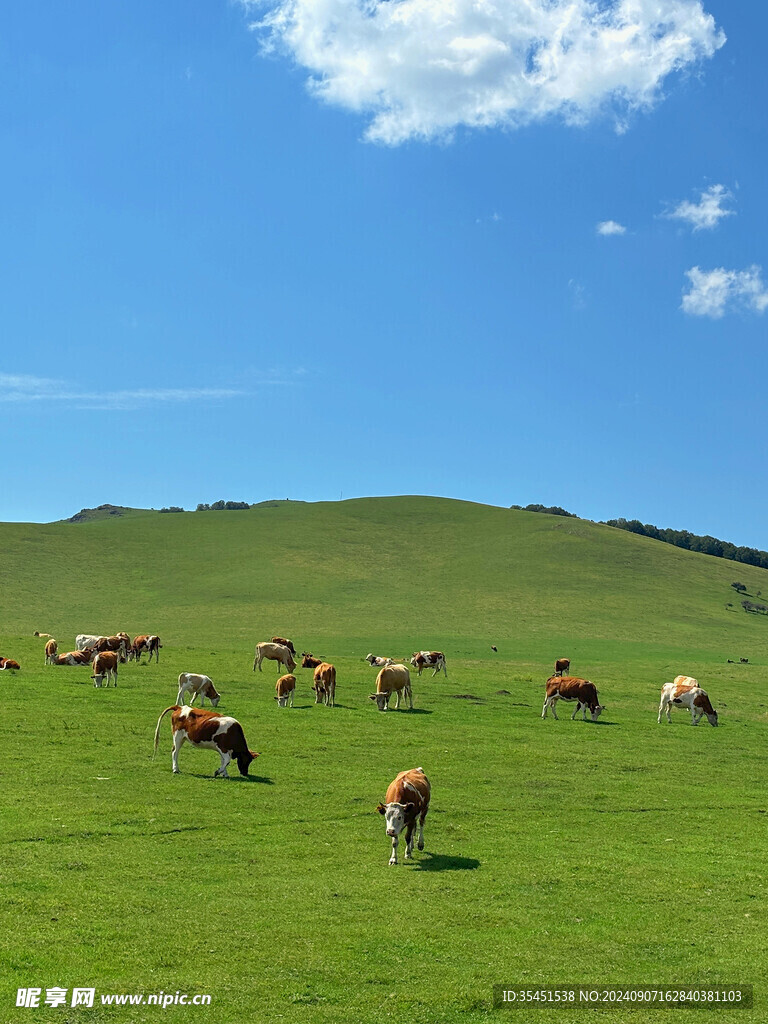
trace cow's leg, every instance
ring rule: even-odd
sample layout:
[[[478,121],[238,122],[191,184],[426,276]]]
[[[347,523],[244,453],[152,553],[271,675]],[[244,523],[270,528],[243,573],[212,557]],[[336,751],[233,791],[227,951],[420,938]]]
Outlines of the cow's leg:
[[[410,709],[413,709],[413,705],[412,692],[409,684],[407,688],[407,694],[409,701],[409,705]]]
[[[400,690],[396,690],[398,691],[395,691],[395,695],[396,701],[394,707],[395,710],[399,709],[400,703]]]
[[[662,714],[665,709],[665,703],[662,697],[659,707],[658,712],[657,724],[661,724],[661,720]],[[668,707],[667,712],[668,714]]]
[[[579,710],[581,710],[582,706],[581,702],[577,700],[575,709],[571,717],[572,722],[574,720]]]
[[[227,771],[227,767],[232,758],[231,753],[222,751],[221,754],[221,765],[214,773],[214,777],[219,776],[223,778],[229,778]]]
[[[701,715],[696,716],[696,715],[692,707],[691,713],[692,717],[692,725],[696,727],[699,723]]]
[[[389,861],[389,865],[395,865],[398,863],[397,856],[397,852],[399,836],[392,836],[392,852],[391,857]]]
[[[174,774],[179,774],[178,759],[179,751],[186,739],[186,732],[180,729],[175,732],[173,738],[172,765]]]
[[[289,706],[293,708],[293,704],[294,690],[291,690],[290,693]]]
[[[415,818],[414,821],[409,824],[406,829],[406,848],[405,850],[404,859],[412,859],[413,844],[415,829]]]
[[[544,719],[547,717],[547,713],[549,706],[549,698],[545,696],[545,701],[544,701],[542,713],[541,717]]]
[[[418,849],[423,852],[424,846],[424,824],[426,815],[428,809],[425,809],[420,816],[419,826]]]

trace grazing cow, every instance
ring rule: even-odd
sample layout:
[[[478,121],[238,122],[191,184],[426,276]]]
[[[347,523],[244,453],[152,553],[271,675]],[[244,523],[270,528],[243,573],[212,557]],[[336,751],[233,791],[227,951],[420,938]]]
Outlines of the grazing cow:
[[[688,708],[691,712],[692,725],[697,726],[702,716],[706,715],[708,721],[715,728],[718,724],[718,715],[712,706],[707,693],[699,687],[697,680],[691,677],[683,676],[677,676],[673,682],[664,684],[661,693],[661,698],[657,720],[660,725],[662,713],[666,712],[667,721],[671,723],[670,710],[671,705],[681,708]]]
[[[373,667],[382,668],[394,664],[394,659],[387,657],[379,656],[375,656],[372,654],[368,654],[364,660],[368,662]]]
[[[78,666],[89,665],[93,659],[95,651],[91,648],[65,653],[60,655],[56,654],[51,662],[52,665],[59,666],[67,665],[70,666]]]
[[[105,638],[102,636],[81,634],[76,637],[76,648],[79,652],[88,648],[94,648],[98,642]]]
[[[749,659],[747,658],[740,657],[739,662],[742,664],[747,664],[749,663]]]
[[[495,652],[497,652],[498,649],[497,646],[493,645],[491,645],[491,650]]]
[[[159,650],[162,646],[159,636],[153,635],[140,635],[135,637],[132,646],[134,660],[140,663],[142,654],[146,651],[148,652],[148,664],[150,661],[154,652],[156,662],[159,662]]]
[[[568,673],[570,666],[570,659],[566,658],[561,658],[556,660],[555,665],[554,674],[561,676]]]
[[[287,647],[290,651],[293,657],[296,658],[296,653],[295,648],[292,641],[288,639],[281,637],[275,636],[271,638],[271,642]]]
[[[54,656],[57,654],[58,648],[57,641],[52,638],[46,642],[45,649],[45,664],[52,664]]]
[[[275,687],[276,691],[275,699],[278,703],[278,707],[284,707],[288,706],[293,707],[293,700],[296,683],[296,677],[292,674],[287,674],[282,676],[278,679]]]
[[[107,680],[106,685],[109,686],[109,681],[111,677],[114,681],[115,688],[117,686],[118,670],[118,664],[120,660],[120,656],[119,652],[111,651],[103,651],[96,654],[93,663],[93,673],[91,678],[94,680],[94,687],[101,687],[105,676]]]
[[[541,718],[547,718],[547,711],[551,708],[553,716],[557,721],[556,708],[556,702],[561,699],[568,702],[576,701],[576,707],[571,717],[573,721],[578,711],[582,710],[583,720],[586,721],[586,709],[590,710],[592,721],[596,721],[604,707],[599,703],[596,687],[589,681],[577,677],[561,676],[553,676],[547,679],[544,705]]]
[[[20,664],[14,660],[0,657],[0,670],[20,670]]]
[[[388,788],[384,803],[378,803],[377,811],[385,817],[387,836],[392,837],[392,854],[388,864],[393,865],[397,864],[397,850],[400,832],[406,828],[406,840],[405,859],[412,859],[413,841],[417,818],[419,819],[418,850],[424,850],[424,823],[429,807],[431,789],[429,781],[424,773],[423,768],[419,768],[399,773]]]
[[[261,642],[256,645],[253,667],[253,671],[257,669],[262,672],[261,665],[263,660],[272,660],[283,666],[290,674],[296,669],[296,663],[290,649],[284,645],[270,642]]]
[[[424,651],[415,652],[410,660],[411,665],[416,668],[419,676],[424,668],[434,667],[433,678],[441,669],[447,678],[447,672],[445,658],[443,652],[432,651],[430,652]]]
[[[173,705],[162,712],[158,720],[154,740],[154,753],[157,753],[161,722],[165,715],[172,711],[171,719],[173,739],[172,764],[174,774],[179,774],[178,753],[184,742],[188,741],[195,747],[217,750],[221,758],[220,766],[213,775],[228,778],[227,767],[231,760],[235,759],[241,775],[247,777],[250,764],[259,754],[248,749],[242,727],[236,719],[207,710],[184,706]]]
[[[302,668],[314,668],[313,679],[314,679],[312,688],[315,692],[315,704],[323,703],[327,706],[335,707],[336,669],[332,664],[324,662],[314,657],[309,652],[302,652]]]
[[[208,697],[213,707],[217,707],[220,700],[221,694],[217,692],[210,678],[205,675],[189,673],[181,673],[178,678],[178,686],[177,705],[187,704],[192,707],[197,696],[201,694],[201,706],[204,706],[205,698]],[[191,693],[191,699],[187,702],[185,698],[187,693]]]
[[[399,709],[401,692],[409,701],[410,708],[413,709],[413,704],[409,669],[403,665],[392,665],[383,667],[378,674],[376,682],[376,693],[369,696],[371,700],[375,701],[379,710],[387,711],[391,694],[396,693],[396,700],[395,709]]]

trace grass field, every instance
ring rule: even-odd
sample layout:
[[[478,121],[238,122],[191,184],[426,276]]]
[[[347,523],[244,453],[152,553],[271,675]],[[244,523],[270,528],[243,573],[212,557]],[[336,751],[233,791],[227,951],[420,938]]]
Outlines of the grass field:
[[[717,1021],[764,1021],[768,1012],[763,976],[768,948],[766,857],[768,734],[768,620],[743,613],[729,584],[736,579],[768,594],[768,572],[695,554],[587,522],[436,499],[400,498],[313,505],[287,504],[241,512],[133,516],[78,524],[0,525],[0,654],[22,662],[20,674],[2,674],[0,876],[3,916],[0,1021],[363,1021],[479,1021],[506,1015],[491,1009],[492,984],[755,984],[755,1010],[717,1011]],[[167,719],[156,761],[150,751],[157,716],[174,701],[179,671],[208,672],[224,695],[219,709],[240,719],[251,747],[261,752],[249,781],[212,779],[217,756],[185,746],[173,777]],[[52,633],[69,650],[77,632],[159,632],[164,644],[159,665],[122,666],[118,689],[93,690],[88,669],[45,667],[36,629]],[[423,765],[434,786],[424,854],[388,868],[389,844],[375,807],[398,770]],[[253,644],[277,632],[337,664],[337,708],[312,706],[309,672],[300,670],[294,709],[278,710],[273,700],[276,667],[252,673]],[[402,657],[423,646],[446,651],[449,678],[414,677],[415,710],[381,714],[369,700],[376,673],[361,660],[368,651]],[[213,1007],[15,1008],[16,989],[92,986],[100,993],[210,993]],[[569,721],[572,708],[560,704],[560,721],[540,720],[544,680],[561,655],[572,657],[572,672],[593,679],[607,708],[598,724]],[[676,712],[671,725],[655,723],[661,684],[681,671],[698,677],[720,712],[720,728],[691,728],[688,713]],[[686,1011],[510,1010],[514,1021],[674,1021]]]

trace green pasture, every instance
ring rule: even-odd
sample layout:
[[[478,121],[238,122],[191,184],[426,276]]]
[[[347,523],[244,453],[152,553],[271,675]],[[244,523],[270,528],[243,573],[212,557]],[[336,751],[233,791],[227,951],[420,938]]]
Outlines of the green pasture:
[[[575,1024],[592,1019],[665,1022],[702,1011],[493,1010],[493,984],[755,984],[756,1009],[716,1011],[715,1020],[760,1022],[768,1016],[764,968],[768,952],[767,891],[768,619],[742,612],[730,582],[768,593],[768,573],[582,521],[427,498],[397,498],[314,505],[286,504],[241,512],[147,515],[74,524],[0,525],[0,654],[20,661],[21,673],[0,673],[0,908],[0,1021],[238,1021],[325,1022],[535,1020]],[[224,694],[219,710],[238,717],[257,758],[248,781],[212,779],[218,756],[184,746],[178,776],[171,775],[170,723],[164,720],[157,760],[151,757],[157,715],[175,699],[179,671],[206,672]],[[89,669],[46,667],[36,629],[54,634],[64,652],[79,632],[159,632],[164,644],[159,665],[122,665],[118,689],[93,689]],[[434,785],[423,855],[389,868],[390,845],[375,807],[397,771],[421,765]],[[278,709],[273,699],[276,667],[252,673],[253,645],[277,632],[337,665],[337,708],[312,705],[309,672],[300,670],[294,709]],[[415,711],[379,713],[369,699],[377,673],[361,660],[370,651],[402,657],[423,646],[445,650],[449,677],[413,676]],[[208,992],[213,1007],[15,1008],[16,989],[93,986],[99,993]],[[571,706],[560,704],[560,720],[540,720],[544,683],[556,656],[570,655],[573,672],[595,681],[606,710],[598,724],[570,721]],[[661,684],[681,672],[697,676],[720,713],[720,728],[691,727],[688,712],[674,712],[671,726],[655,722]]]

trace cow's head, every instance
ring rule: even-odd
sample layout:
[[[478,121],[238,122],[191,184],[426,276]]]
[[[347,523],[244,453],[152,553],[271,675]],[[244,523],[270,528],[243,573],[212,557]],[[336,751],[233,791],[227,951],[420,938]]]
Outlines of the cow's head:
[[[370,699],[376,702],[377,706],[380,711],[386,711],[388,708],[388,704],[390,696],[390,693],[382,693],[378,692],[369,696]]]
[[[375,664],[376,660],[376,655],[375,657],[372,653],[368,653],[370,654],[366,656],[364,660],[367,662],[372,666]]]
[[[326,694],[326,690],[325,686],[321,683],[316,683],[318,684],[313,684],[312,688],[315,692],[315,703],[318,704],[322,703],[324,699]]]
[[[412,818],[416,809],[416,805],[410,802],[405,804],[395,802],[387,804],[379,803],[377,807],[378,812],[385,817],[387,835],[391,837],[399,836],[401,832],[406,825],[408,820]]]
[[[242,776],[247,777],[249,773],[249,766],[259,755],[259,753],[247,750],[236,757],[239,772]]]
[[[274,698],[278,703],[278,707],[284,708],[288,706],[288,701],[290,696],[290,692],[285,694],[275,696]]]
[[[214,686],[211,686],[206,696],[208,696],[213,707],[217,707],[219,703],[221,698],[221,694],[215,690]]]
[[[597,721],[603,709],[604,711],[606,706],[603,706],[598,703],[590,707],[590,710],[592,721]]]

